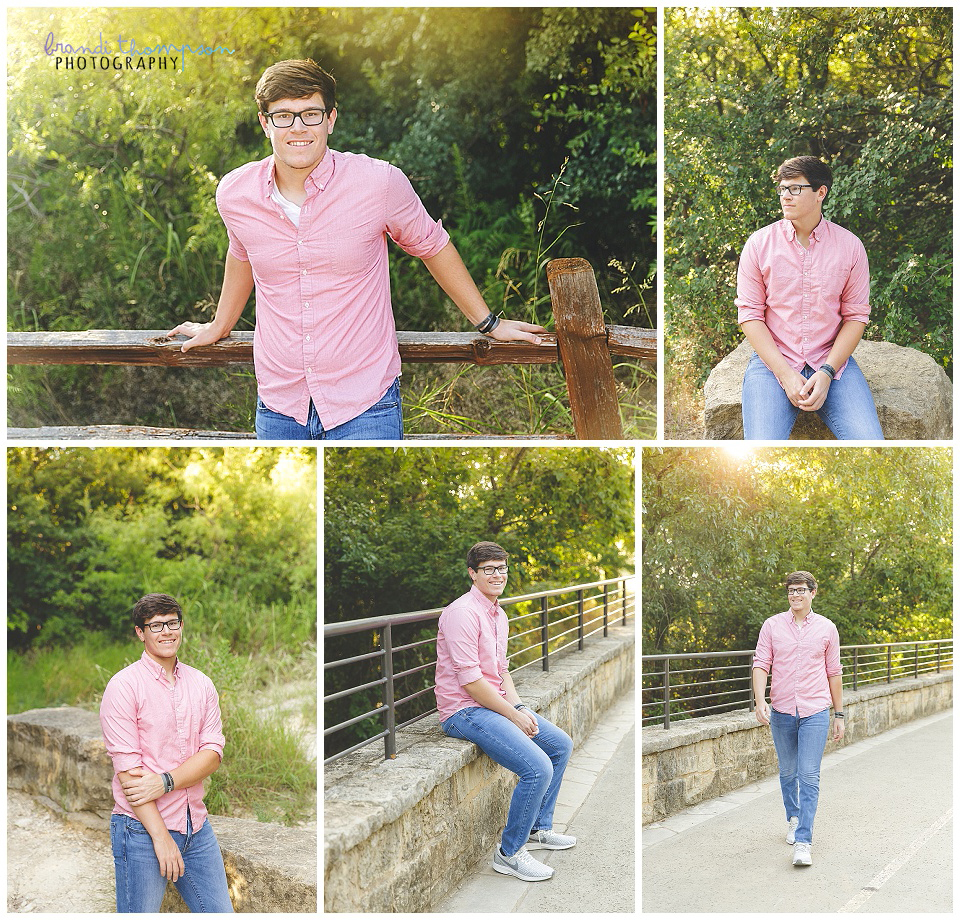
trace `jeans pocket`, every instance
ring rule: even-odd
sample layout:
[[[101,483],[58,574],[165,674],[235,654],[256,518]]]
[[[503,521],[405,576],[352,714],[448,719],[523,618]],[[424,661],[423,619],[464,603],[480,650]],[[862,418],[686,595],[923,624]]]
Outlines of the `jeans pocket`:
[[[364,413],[389,412],[395,411],[400,404],[399,382],[395,381],[386,392],[381,399],[372,406]]]

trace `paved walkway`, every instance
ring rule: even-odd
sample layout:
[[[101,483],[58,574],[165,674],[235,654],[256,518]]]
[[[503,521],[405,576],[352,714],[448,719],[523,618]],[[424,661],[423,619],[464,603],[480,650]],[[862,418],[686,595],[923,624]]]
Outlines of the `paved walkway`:
[[[856,912],[927,913],[952,911],[952,710],[917,721],[833,752],[823,759],[819,804],[814,830],[813,867],[792,867],[792,848],[785,843],[786,824],[777,776],[689,809],[644,829],[642,859],[642,912]]]
[[[530,883],[494,872],[491,866],[492,853],[482,861],[453,894],[435,908],[436,913],[635,912],[635,826],[636,746],[634,696],[633,690],[609,709],[581,747],[575,750],[566,771],[555,811],[555,829],[578,836],[578,846],[566,851],[532,851],[535,858],[555,868],[555,876],[546,882]]]

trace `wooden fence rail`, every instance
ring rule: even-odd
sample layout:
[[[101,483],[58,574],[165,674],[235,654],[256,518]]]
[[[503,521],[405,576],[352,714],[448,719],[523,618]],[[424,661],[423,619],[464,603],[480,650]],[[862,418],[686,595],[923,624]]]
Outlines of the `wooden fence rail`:
[[[654,330],[604,324],[595,277],[589,263],[582,259],[561,259],[550,262],[546,268],[557,333],[543,337],[541,345],[518,342],[499,342],[474,333],[420,332],[398,331],[400,358],[405,363],[469,363],[481,366],[512,364],[549,364],[562,361],[577,439],[623,439],[610,356],[622,356],[656,362],[656,334]],[[8,332],[7,337],[8,365],[112,365],[178,367],[217,367],[253,364],[253,332],[235,332],[218,343],[181,352],[183,338],[171,339],[161,330],[91,330],[74,332]],[[41,429],[10,429],[8,437],[49,437],[55,430],[61,437],[181,437],[222,438],[250,436],[220,432],[141,428],[121,426],[80,426],[73,428]]]

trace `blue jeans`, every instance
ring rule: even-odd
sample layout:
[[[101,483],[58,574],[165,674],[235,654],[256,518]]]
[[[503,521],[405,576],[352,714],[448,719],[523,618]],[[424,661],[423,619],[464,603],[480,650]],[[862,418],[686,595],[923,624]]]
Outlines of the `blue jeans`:
[[[512,797],[500,845],[505,855],[512,856],[524,846],[532,832],[552,829],[554,810],[563,774],[573,749],[573,742],[566,733],[541,716],[534,713],[540,732],[532,739],[507,718],[491,710],[477,706],[460,710],[440,724],[447,735],[473,742],[493,760],[518,775],[519,780]]]
[[[160,867],[150,835],[139,821],[124,815],[115,814],[111,816],[110,831],[115,868],[117,913],[158,913],[168,881],[160,873]],[[187,834],[169,831],[181,853],[184,865],[184,875],[174,884],[191,912],[209,912],[232,913],[233,909],[229,896],[221,851],[209,820],[194,834],[188,810]]]
[[[399,440],[403,438],[401,397],[398,377],[378,402],[353,419],[328,430],[324,430],[312,400],[310,402],[307,424],[302,426],[294,419],[268,408],[258,396],[255,423],[255,429],[258,440]]]
[[[802,718],[797,715],[787,715],[771,708],[770,715],[770,724],[778,760],[780,784],[787,820],[798,816],[799,823],[795,833],[795,842],[812,843],[812,830],[818,802],[820,766],[829,730],[829,708],[810,716]]]
[[[742,390],[742,409],[744,440],[788,440],[800,409],[791,403],[776,377],[755,353],[751,358],[744,376]],[[826,400],[817,413],[833,434],[840,440],[884,440],[884,435],[880,426],[874,401],[867,382],[855,360],[851,356],[841,377],[831,383]],[[816,371],[807,364],[800,373],[808,380]]]

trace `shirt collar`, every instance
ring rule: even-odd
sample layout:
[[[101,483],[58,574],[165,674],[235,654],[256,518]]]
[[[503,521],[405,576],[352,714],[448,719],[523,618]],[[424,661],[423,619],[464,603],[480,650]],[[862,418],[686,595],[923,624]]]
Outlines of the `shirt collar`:
[[[305,180],[305,186],[313,186],[315,190],[323,191],[328,183],[334,177],[338,153],[332,149],[328,147],[325,156]],[[273,154],[261,161],[264,167],[263,178],[263,193],[265,198],[271,197],[275,184],[275,175]]]
[[[811,618],[816,613],[811,609],[805,617],[803,621],[801,621],[801,625],[811,619]],[[788,610],[783,613],[783,616],[789,618],[792,622],[794,619],[792,610]]]
[[[501,609],[497,601],[491,602],[487,596],[483,594],[475,584],[471,586],[470,593],[477,601],[483,605],[488,614],[495,617]]]
[[[821,217],[821,220],[815,228],[810,232],[810,238],[818,242],[822,242],[825,236],[829,222],[826,218]],[[783,218],[782,222],[784,234],[786,238],[789,242],[793,242],[797,238],[796,230],[793,224],[790,220]]]
[[[141,662],[152,674],[155,678],[159,679],[166,680],[166,673],[162,665],[154,660],[144,651],[141,657]],[[173,672],[175,677],[178,677],[180,672],[180,665],[179,658],[177,658]]]

